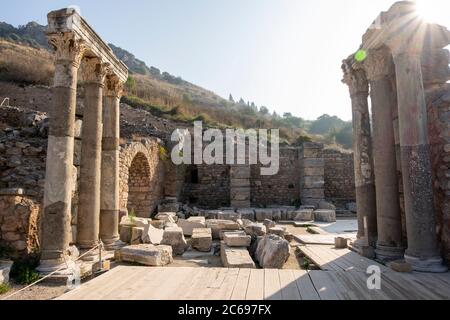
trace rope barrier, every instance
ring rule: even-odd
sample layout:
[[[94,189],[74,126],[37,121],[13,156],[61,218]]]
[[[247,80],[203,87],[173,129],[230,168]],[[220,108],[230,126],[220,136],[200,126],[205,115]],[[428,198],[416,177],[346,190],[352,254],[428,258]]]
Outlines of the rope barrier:
[[[4,99],[0,105],[0,107],[4,106],[4,103],[7,102],[8,103],[7,106],[8,108],[10,100],[7,96],[7,98],[4,98]]]
[[[25,290],[30,288],[35,285],[50,277],[60,271],[64,269],[69,268],[69,266],[66,260],[65,255],[63,255],[65,263],[65,266],[63,266],[54,271],[47,275],[41,278],[29,285],[1,299],[2,300],[6,300],[12,297]],[[103,245],[102,241],[99,244],[81,255],[76,259],[72,262],[75,262],[79,260],[88,254],[97,249],[100,248],[100,265],[102,265],[101,252]]]

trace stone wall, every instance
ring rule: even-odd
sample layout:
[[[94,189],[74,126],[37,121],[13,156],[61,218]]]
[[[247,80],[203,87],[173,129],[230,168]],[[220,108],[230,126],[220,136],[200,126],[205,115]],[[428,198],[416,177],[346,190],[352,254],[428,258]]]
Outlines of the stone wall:
[[[128,213],[132,210],[140,217],[150,217],[164,197],[164,161],[171,161],[160,158],[160,147],[163,143],[158,139],[143,139],[138,142],[130,142],[121,146],[120,153],[120,165],[119,169],[120,181],[120,210]]]
[[[333,203],[336,207],[344,208],[347,203],[355,201],[355,182],[354,167],[353,152],[344,152],[333,149],[324,149],[323,153],[324,161],[324,180],[325,182],[324,187],[326,200]]]
[[[324,188],[324,167],[323,148],[323,144],[306,142],[300,150],[300,191],[301,203],[304,205],[312,205],[317,206],[321,200],[325,199]]]
[[[278,174],[271,176],[264,176],[260,174],[261,165],[251,165],[251,200],[252,206],[257,207],[273,205],[292,205],[299,204],[300,196],[300,169],[299,148],[294,148],[282,147],[280,150],[280,166]]]
[[[0,189],[0,246],[7,249],[8,253],[14,258],[18,258],[31,253],[38,249],[39,245],[38,237],[39,231],[40,205],[24,195],[24,189]]]

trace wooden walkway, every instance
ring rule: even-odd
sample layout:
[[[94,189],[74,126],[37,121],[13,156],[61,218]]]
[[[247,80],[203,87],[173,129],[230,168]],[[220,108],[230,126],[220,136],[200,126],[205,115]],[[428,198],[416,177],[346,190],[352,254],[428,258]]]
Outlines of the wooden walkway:
[[[97,278],[60,297],[59,300],[342,300],[375,299],[379,300],[398,299],[450,299],[450,274],[402,274],[391,272],[382,273],[381,290],[369,290],[366,285],[368,276],[365,272],[354,270],[306,271],[296,270],[204,268],[159,268],[128,266],[120,266]]]

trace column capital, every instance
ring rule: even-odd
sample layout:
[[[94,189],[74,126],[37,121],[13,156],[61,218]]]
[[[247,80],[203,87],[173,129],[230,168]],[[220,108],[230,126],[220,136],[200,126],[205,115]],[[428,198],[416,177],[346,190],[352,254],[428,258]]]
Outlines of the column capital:
[[[348,85],[351,97],[358,94],[363,94],[368,96],[369,90],[369,86],[366,73],[362,66],[355,63],[353,59],[348,59],[343,61],[342,69],[344,73],[344,77],[342,82]]]
[[[387,77],[395,73],[395,68],[393,62],[392,56],[390,52],[387,48],[380,48],[382,49],[372,50],[369,51],[366,59],[364,60],[363,65],[366,72],[367,77],[369,81],[377,80],[384,77]]]
[[[105,86],[105,90],[104,95],[107,96],[112,97],[121,98],[123,94],[124,84],[117,76],[113,75],[106,77]]]
[[[79,68],[82,59],[86,51],[87,47],[84,40],[78,38],[75,34],[71,33],[60,33],[48,35],[48,41],[55,51],[55,59],[56,63],[72,63],[74,67]]]
[[[107,75],[110,71],[110,67],[109,63],[103,63],[100,59],[95,57],[91,58],[86,57],[83,59],[82,70],[82,78],[85,83],[97,83],[103,86]]]

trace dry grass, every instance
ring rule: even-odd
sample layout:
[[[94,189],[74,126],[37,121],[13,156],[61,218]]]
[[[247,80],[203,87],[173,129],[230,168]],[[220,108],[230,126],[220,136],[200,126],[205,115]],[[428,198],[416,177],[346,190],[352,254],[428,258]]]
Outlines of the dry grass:
[[[51,85],[54,72],[54,68],[52,55],[47,51],[42,49],[38,49],[9,42],[4,40],[0,40],[0,80],[6,81],[10,81],[27,84]]]

